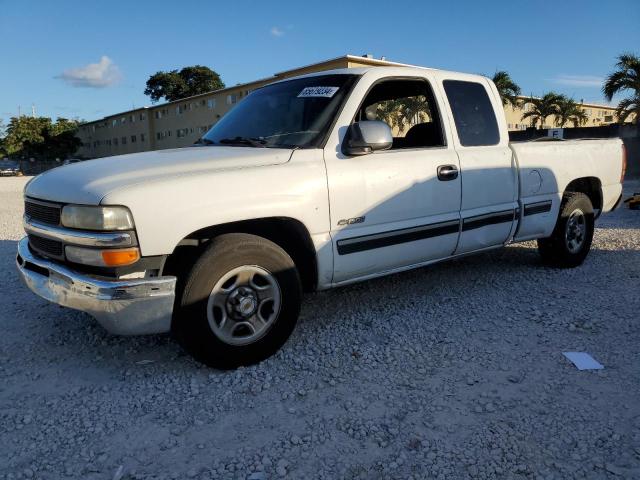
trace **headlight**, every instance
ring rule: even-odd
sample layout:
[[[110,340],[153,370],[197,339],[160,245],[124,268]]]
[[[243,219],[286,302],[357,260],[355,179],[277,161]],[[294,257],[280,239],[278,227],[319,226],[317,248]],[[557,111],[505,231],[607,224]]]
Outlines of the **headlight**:
[[[134,224],[132,216],[130,212],[126,207],[116,206],[84,206],[68,205],[62,208],[61,219],[61,223],[67,227],[88,230],[98,230],[102,231],[119,230],[130,230],[134,228]]]

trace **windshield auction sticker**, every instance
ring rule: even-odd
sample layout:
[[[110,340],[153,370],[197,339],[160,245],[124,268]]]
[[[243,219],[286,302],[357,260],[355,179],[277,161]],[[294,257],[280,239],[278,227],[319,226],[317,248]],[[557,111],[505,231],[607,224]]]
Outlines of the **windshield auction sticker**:
[[[339,87],[323,86],[316,87],[306,87],[299,93],[298,98],[313,97],[322,97],[331,98],[339,89]]]

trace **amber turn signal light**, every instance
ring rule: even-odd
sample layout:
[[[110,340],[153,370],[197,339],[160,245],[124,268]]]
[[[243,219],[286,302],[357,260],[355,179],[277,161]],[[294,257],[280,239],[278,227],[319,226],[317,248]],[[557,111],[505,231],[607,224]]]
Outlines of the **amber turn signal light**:
[[[105,250],[101,252],[103,261],[105,266],[113,267],[130,265],[139,260],[140,256],[139,250],[136,248],[129,248],[131,249]]]

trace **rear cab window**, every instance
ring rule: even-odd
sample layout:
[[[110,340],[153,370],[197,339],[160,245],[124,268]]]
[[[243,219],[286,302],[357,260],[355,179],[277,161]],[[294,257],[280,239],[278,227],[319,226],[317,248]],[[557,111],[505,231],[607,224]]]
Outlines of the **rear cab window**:
[[[485,86],[476,82],[453,80],[444,80],[443,85],[453,116],[460,143],[464,147],[497,145],[500,140],[499,130],[494,110]]]

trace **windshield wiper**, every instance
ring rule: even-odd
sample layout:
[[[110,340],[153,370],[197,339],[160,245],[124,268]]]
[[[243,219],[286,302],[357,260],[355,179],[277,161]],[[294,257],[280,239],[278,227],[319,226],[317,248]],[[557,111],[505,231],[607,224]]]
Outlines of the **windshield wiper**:
[[[219,144],[236,145],[248,145],[253,147],[264,148],[267,141],[260,138],[248,137],[244,137],[239,136],[232,138],[225,138],[218,141]]]

